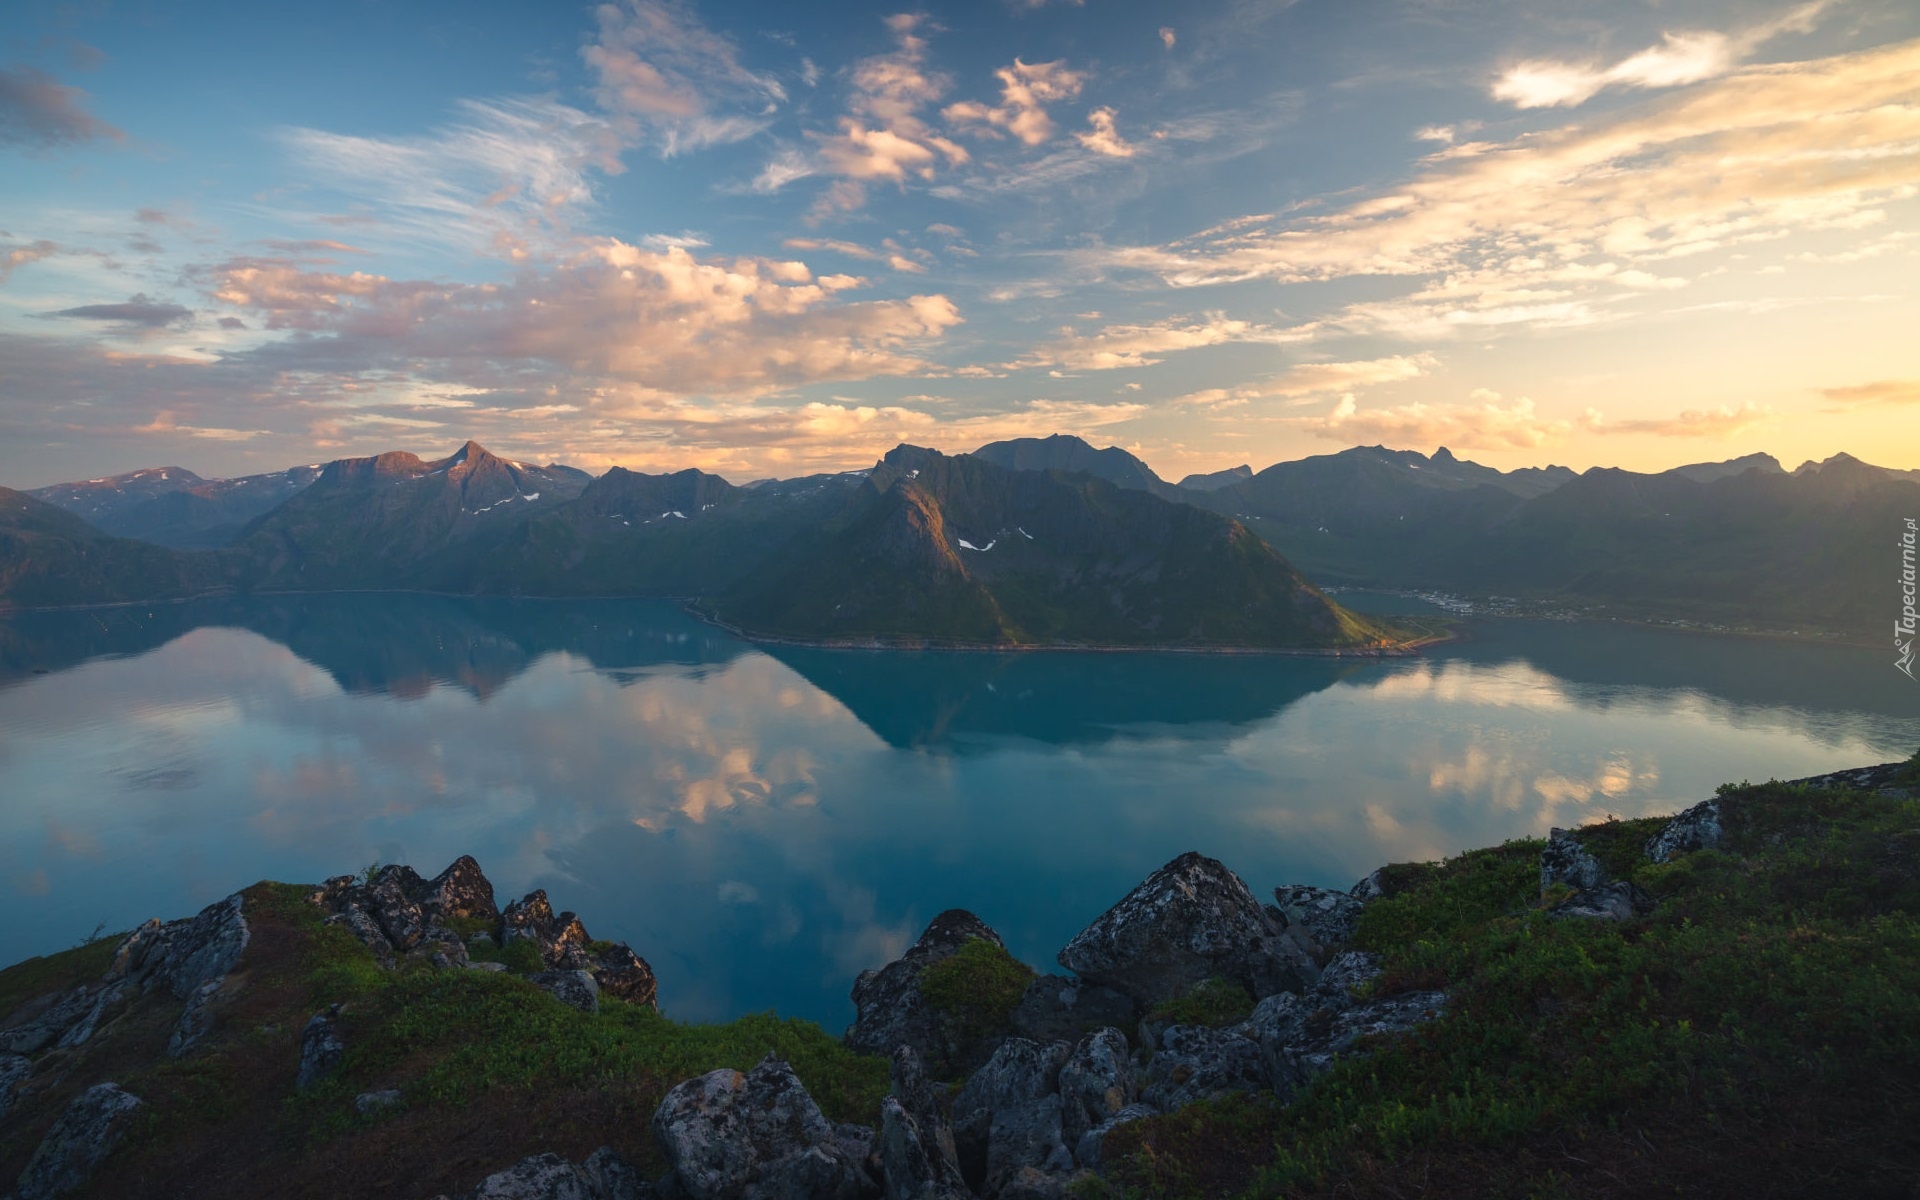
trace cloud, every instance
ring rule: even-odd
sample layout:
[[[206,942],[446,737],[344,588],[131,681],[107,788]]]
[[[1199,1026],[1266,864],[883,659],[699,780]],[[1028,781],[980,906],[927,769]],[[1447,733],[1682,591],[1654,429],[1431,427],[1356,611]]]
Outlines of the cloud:
[[[1426,375],[1439,363],[1434,355],[1424,354],[1393,356],[1369,360],[1297,364],[1275,378],[1236,388],[1216,388],[1190,394],[1179,399],[1182,403],[1214,406],[1235,405],[1254,400],[1276,398],[1295,399],[1332,393],[1345,393],[1365,387],[1400,382]]]
[[[1784,16],[1733,35],[1710,31],[1664,33],[1662,42],[1609,66],[1553,60],[1534,60],[1518,64],[1502,73],[1491,86],[1492,97],[1522,108],[1577,106],[1608,87],[1655,89],[1695,83],[1725,75],[1761,45],[1783,32],[1807,32],[1820,13],[1833,5],[1834,0],[1821,0],[1800,6]]]
[[[1159,28],[1157,34],[1165,49],[1171,50],[1175,47],[1177,39],[1175,30],[1171,27],[1164,26]]]
[[[788,98],[777,79],[742,66],[736,45],[706,28],[688,5],[651,0],[627,0],[624,4],[607,3],[596,8],[599,38],[580,52],[597,79],[596,98],[601,108],[611,115],[627,141],[654,141],[665,155],[743,140],[764,129],[772,112]]]
[[[1403,407],[1361,410],[1351,394],[1342,397],[1331,412],[1321,417],[1286,418],[1283,423],[1321,438],[1353,444],[1381,443],[1398,448],[1417,448],[1444,445],[1464,449],[1531,449],[1565,436],[1572,428],[1572,422],[1541,418],[1530,399],[1521,398],[1504,405],[1498,393],[1482,390],[1472,393],[1478,404],[1458,405],[1409,404]]]
[[[155,301],[143,293],[137,293],[124,303],[86,305],[52,312],[50,316],[119,323],[123,325],[148,328],[160,328],[185,321],[192,316],[193,310],[177,304]]]
[[[594,196],[585,172],[592,166],[612,167],[613,132],[607,124],[569,106],[540,98],[459,101],[461,120],[422,136],[398,138],[359,137],[305,128],[283,130],[282,138],[302,164],[330,186],[351,192],[385,208],[388,223],[415,237],[461,249],[487,248],[507,256],[522,252],[525,241],[550,234],[567,210],[589,206]]]
[[[1417,290],[1399,299],[1366,302],[1322,323],[1326,331],[1381,332],[1411,337],[1483,336],[1500,328],[1568,327],[1616,319],[1709,269],[1701,255],[1810,230],[1859,231],[1885,218],[1887,204],[1920,194],[1920,84],[1920,40],[1820,60],[1755,68],[1590,121],[1494,143],[1463,143],[1435,153],[1405,184],[1319,216],[1250,215],[1161,246],[1102,248],[1075,255],[1091,271],[1145,271],[1178,288],[1264,279],[1300,283],[1375,275],[1413,278]]]
[[[1067,68],[1063,60],[1028,65],[1016,57],[1012,65],[995,71],[1002,86],[1002,104],[993,108],[976,101],[959,102],[943,109],[943,116],[954,125],[981,134],[1003,129],[1027,146],[1038,146],[1053,137],[1054,125],[1044,106],[1078,96],[1086,76]],[[1108,132],[1111,136],[1111,110],[1108,110]]]
[[[1111,157],[1133,157],[1138,151],[1138,147],[1123,140],[1115,128],[1115,111],[1107,106],[1089,112],[1088,119],[1093,130],[1073,135],[1081,145],[1099,154]]]
[[[852,70],[852,93],[836,134],[815,136],[823,169],[856,184],[828,197],[828,209],[857,208],[865,198],[856,185],[862,181],[905,182],[909,177],[930,180],[942,158],[951,166],[969,161],[968,151],[932,128],[920,113],[940,99],[951,85],[947,76],[926,70],[927,43],[915,32],[924,18],[902,13],[886,20],[897,41],[894,51],[859,61]]]
[[[50,240],[40,239],[30,243],[20,244],[0,245],[0,284],[6,283],[16,269],[48,257],[60,251],[58,245]]]
[[[0,146],[21,146],[45,150],[97,139],[125,142],[124,132],[94,117],[84,110],[85,91],[60,83],[37,69],[22,67],[0,69]]]
[[[917,295],[901,300],[850,302],[840,296],[861,282],[846,276],[816,277],[803,262],[755,258],[699,259],[682,246],[653,250],[600,238],[546,270],[527,269],[506,283],[475,285],[393,280],[373,274],[314,271],[293,260],[235,259],[214,270],[209,290],[225,306],[263,316],[268,327],[319,334],[250,352],[260,358],[334,370],[416,369],[433,379],[485,387],[532,367],[637,384],[650,393],[666,396],[755,394],[809,383],[914,373],[926,367],[908,348],[937,338],[962,320],[945,295]]]
[[[1009,367],[1058,367],[1074,370],[1105,370],[1148,366],[1160,363],[1166,354],[1188,349],[1239,342],[1279,345],[1303,339],[1294,332],[1230,318],[1216,312],[1199,321],[1177,319],[1156,323],[1107,326],[1096,334],[1066,337],[1035,349]]]
[[[1920,405],[1920,380],[1882,380],[1867,383],[1815,389],[1830,405],[1829,411],[1846,411],[1866,407],[1882,407]]]
[[[1595,434],[1635,434],[1665,437],[1700,438],[1726,438],[1735,436],[1755,427],[1777,421],[1780,415],[1770,408],[1747,402],[1736,408],[1724,406],[1714,409],[1684,411],[1673,417],[1611,421],[1595,410],[1589,408],[1581,420],[1582,429]]]

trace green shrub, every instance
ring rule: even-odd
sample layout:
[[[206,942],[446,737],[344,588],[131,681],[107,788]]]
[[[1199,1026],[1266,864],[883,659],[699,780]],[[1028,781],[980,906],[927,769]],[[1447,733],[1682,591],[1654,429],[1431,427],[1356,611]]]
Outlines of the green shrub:
[[[1244,987],[1222,977],[1216,976],[1195,986],[1185,994],[1160,1004],[1149,1012],[1149,1019],[1166,1021],[1179,1025],[1201,1025],[1213,1027],[1223,1027],[1236,1024],[1250,1016],[1255,1006],[1254,998]]]
[[[503,962],[511,973],[518,975],[539,973],[547,969],[536,943],[530,938],[512,938],[500,949],[498,961]]]
[[[963,1039],[979,1036],[1005,1026],[1011,1013],[1035,976],[1032,969],[1012,957],[1004,948],[984,939],[970,939],[950,956],[923,969],[917,985],[931,1008],[956,1022]]]

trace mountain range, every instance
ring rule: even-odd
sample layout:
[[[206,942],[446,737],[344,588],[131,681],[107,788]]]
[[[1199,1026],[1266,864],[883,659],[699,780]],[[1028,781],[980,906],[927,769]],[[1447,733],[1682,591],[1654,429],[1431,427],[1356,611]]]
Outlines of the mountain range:
[[[995,442],[963,456],[901,445],[868,470],[737,485],[695,468],[656,476],[615,468],[601,475],[504,459],[471,442],[442,460],[392,453],[219,481],[172,466],[18,493],[0,489],[0,602],[18,607],[173,598],[213,591],[400,589],[506,595],[658,595],[694,600],[703,613],[754,634],[823,642],[1363,647],[1392,640],[1392,631],[1342,609],[1310,583],[1504,596],[1607,615],[1721,622],[1745,627],[1818,629],[1862,640],[1882,623],[1888,547],[1902,519],[1920,511],[1920,474],[1870,466],[1844,454],[1788,472],[1764,453],[1650,474],[1553,466],[1502,471],[1455,457],[1365,446],[1253,470],[1243,466],[1168,483],[1128,451],[1058,435]]]

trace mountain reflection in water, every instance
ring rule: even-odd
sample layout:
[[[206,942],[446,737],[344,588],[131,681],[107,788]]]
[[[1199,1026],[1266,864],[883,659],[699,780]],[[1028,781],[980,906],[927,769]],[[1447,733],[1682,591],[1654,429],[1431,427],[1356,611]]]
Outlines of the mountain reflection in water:
[[[0,621],[0,873],[18,918],[0,933],[0,962],[67,946],[103,919],[113,928],[187,912],[257,877],[312,881],[383,859],[434,871],[459,853],[475,853],[505,894],[544,886],[598,936],[627,938],[655,963],[669,1012],[700,1019],[765,1008],[842,1023],[853,974],[897,954],[935,912],[956,905],[978,911],[1036,966],[1149,870],[1187,848],[1222,857],[1257,889],[1292,881],[1344,886],[1379,862],[1439,855],[1588,819],[1677,809],[1726,779],[1786,777],[1907,754],[1920,739],[1920,693],[1872,652],[1597,626],[1489,622],[1423,658],[1382,662],[1260,656],[885,653],[750,647],[660,602],[483,600],[415,595],[268,596],[140,608],[19,614]]]

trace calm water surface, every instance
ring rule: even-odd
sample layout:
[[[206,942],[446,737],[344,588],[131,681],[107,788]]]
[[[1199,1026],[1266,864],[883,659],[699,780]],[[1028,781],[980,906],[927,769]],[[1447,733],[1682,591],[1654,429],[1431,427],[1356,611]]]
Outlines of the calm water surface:
[[[853,975],[898,954],[935,912],[954,905],[978,912],[1036,967],[1150,870],[1187,848],[1223,858],[1257,889],[1299,881],[1343,887],[1384,861],[1429,858],[1585,820],[1675,811],[1728,780],[1790,777],[1906,756],[1920,743],[1920,691],[1875,651],[1569,624],[1491,622],[1422,658],[1378,663],[1247,656],[896,654],[752,648],[657,603],[475,601],[413,596],[339,596],[20,616],[0,623],[0,884],[11,918],[0,926],[0,963],[69,946],[95,928],[182,915],[260,877],[301,882],[399,860],[430,874],[462,852],[476,855],[505,899],[542,886],[600,937],[628,939],[656,967],[667,1012],[707,1020],[765,1008],[844,1025]]]

